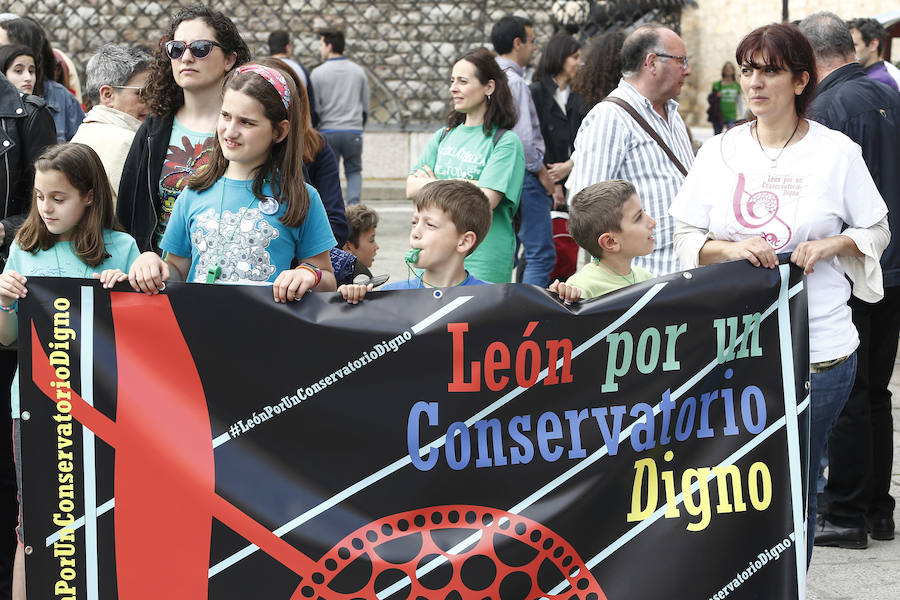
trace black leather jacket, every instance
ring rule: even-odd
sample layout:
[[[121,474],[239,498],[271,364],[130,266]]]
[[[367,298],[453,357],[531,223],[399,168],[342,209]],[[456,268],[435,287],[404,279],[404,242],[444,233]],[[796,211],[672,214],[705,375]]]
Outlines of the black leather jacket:
[[[830,128],[840,131],[861,146],[863,157],[874,181],[888,207],[888,222],[892,234],[890,243],[882,255],[881,262],[885,287],[900,286],[900,170],[898,160],[900,153],[900,94],[883,84],[866,76],[862,67],[854,61],[837,69],[824,78],[819,84],[816,95],[811,104],[812,118]]]
[[[159,183],[174,121],[174,114],[162,118],[151,116],[143,123],[136,134],[123,167],[116,208],[116,214],[119,221],[125,229],[135,240],[140,251],[156,250],[154,235],[158,222],[160,209],[159,190]]]
[[[34,177],[34,161],[44,148],[56,143],[56,132],[52,117],[43,99],[39,97],[20,93],[4,76],[0,75],[0,207],[4,232],[0,253],[3,260],[8,256],[9,246],[30,208]]]

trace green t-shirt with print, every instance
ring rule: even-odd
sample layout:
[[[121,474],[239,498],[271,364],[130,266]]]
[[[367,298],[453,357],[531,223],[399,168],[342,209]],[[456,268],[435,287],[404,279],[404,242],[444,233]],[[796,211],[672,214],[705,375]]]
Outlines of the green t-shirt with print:
[[[444,129],[438,130],[430,139],[412,172],[423,166],[429,166],[438,179],[467,179],[476,181],[479,187],[495,190],[503,195],[503,199],[494,210],[491,227],[487,235],[476,250],[466,259],[465,266],[472,276],[493,283],[507,283],[511,281],[515,240],[512,219],[518,207],[525,172],[524,151],[518,136],[512,131],[508,131],[494,144],[493,135],[485,136],[482,126],[470,126],[460,125],[451,130],[441,139]]]
[[[738,119],[737,111],[738,103],[738,98],[741,92],[740,84],[736,82],[729,85],[723,85],[721,80],[714,83],[714,90],[721,93],[720,100],[720,104],[724,122],[735,121]]]

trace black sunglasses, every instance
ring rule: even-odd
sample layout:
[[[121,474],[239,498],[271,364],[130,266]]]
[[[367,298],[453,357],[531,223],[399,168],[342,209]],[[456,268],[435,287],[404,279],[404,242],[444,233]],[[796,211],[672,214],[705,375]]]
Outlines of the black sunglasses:
[[[182,57],[186,48],[190,50],[191,55],[195,58],[200,59],[207,57],[215,46],[222,48],[221,44],[211,40],[204,40],[196,40],[187,45],[184,41],[172,40],[165,43],[164,48],[167,55],[171,60],[176,60]]]

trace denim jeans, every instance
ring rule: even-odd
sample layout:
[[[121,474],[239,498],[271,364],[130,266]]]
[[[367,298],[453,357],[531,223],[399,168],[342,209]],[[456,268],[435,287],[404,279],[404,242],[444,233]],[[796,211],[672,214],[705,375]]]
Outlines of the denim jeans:
[[[362,180],[361,174],[362,166],[362,134],[352,131],[330,131],[322,133],[337,158],[343,160],[344,174],[347,182],[346,205],[352,205],[360,203]]]
[[[553,201],[547,193],[537,177],[531,173],[525,173],[521,197],[521,218],[518,239],[524,249],[525,268],[520,282],[546,287],[550,284],[549,279],[555,265],[556,258],[550,213]]]
[[[810,430],[807,493],[808,511],[807,534],[807,565],[812,555],[816,521],[817,499],[816,479],[822,456],[827,444],[830,433],[848,398],[856,376],[857,356],[855,351],[850,357],[838,366],[820,373],[811,373],[810,380]]]

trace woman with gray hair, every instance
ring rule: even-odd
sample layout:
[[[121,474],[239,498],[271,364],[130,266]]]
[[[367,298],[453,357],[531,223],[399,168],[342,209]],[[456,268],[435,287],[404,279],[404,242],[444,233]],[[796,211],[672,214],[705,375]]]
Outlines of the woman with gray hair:
[[[148,79],[151,56],[139,49],[122,45],[107,44],[101,47],[87,63],[86,94],[93,105],[71,141],[86,144],[96,151],[102,161],[113,190],[118,190],[124,162],[133,141],[134,136],[149,111],[143,99],[143,90]]]

